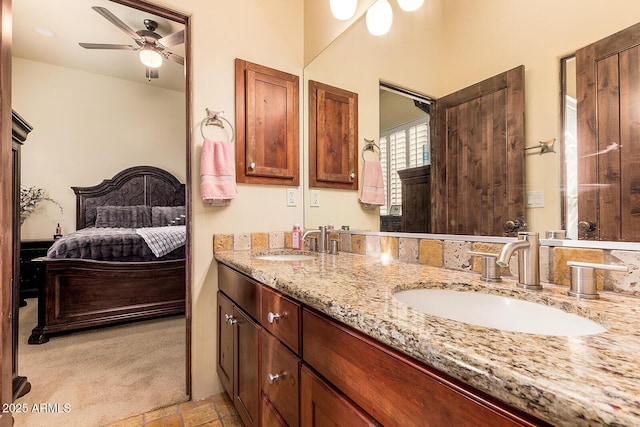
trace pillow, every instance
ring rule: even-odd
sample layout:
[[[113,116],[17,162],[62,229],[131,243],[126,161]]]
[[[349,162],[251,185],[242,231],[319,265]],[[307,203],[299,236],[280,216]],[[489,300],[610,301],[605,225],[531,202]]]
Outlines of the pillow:
[[[149,206],[100,206],[96,208],[96,218],[95,227],[109,227],[136,228],[147,227],[151,226],[151,210]]]
[[[155,206],[151,208],[151,214],[152,226],[156,227],[172,225],[185,225],[185,206]]]

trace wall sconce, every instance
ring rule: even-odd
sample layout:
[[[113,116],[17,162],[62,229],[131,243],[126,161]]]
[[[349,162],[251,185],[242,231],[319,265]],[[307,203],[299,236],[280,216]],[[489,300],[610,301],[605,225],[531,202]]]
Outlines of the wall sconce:
[[[355,13],[357,5],[357,0],[330,0],[330,8],[333,15],[336,19],[341,20],[347,20],[351,18]]]
[[[140,60],[144,65],[150,68],[157,68],[161,66],[163,59],[161,54],[152,47],[146,46],[141,49],[139,54]]]
[[[388,0],[378,0],[367,10],[366,17],[366,25],[368,30],[372,35],[379,36],[386,34],[390,30],[393,18],[393,14],[391,6]]]

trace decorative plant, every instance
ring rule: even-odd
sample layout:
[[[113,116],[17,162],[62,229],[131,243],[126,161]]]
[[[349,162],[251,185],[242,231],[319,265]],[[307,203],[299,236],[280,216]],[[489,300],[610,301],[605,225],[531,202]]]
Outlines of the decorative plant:
[[[32,186],[30,187],[21,187],[20,194],[20,217],[24,219],[30,215],[38,206],[40,202],[45,201],[51,202],[57,205],[63,214],[63,208],[58,202],[50,198],[45,195],[45,189],[33,186]]]

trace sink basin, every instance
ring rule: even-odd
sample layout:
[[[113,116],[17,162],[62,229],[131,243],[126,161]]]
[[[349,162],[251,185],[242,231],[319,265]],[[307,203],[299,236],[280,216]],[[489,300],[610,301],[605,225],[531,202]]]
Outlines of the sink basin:
[[[475,292],[466,292],[438,289],[419,289],[398,292],[393,296],[399,301],[415,309],[427,314],[474,325],[514,332],[556,336],[579,336],[596,334],[606,331],[604,327],[586,318],[544,305],[502,296]]]
[[[254,258],[262,260],[273,261],[298,261],[311,260],[315,258],[313,255],[299,254],[295,254],[288,253],[284,254],[267,254],[255,255]]]

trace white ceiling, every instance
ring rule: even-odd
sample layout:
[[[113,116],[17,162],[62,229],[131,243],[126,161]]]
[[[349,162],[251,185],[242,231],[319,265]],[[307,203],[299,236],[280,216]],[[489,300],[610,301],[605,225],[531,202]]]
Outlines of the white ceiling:
[[[13,56],[60,66],[123,79],[184,92],[184,66],[171,61],[165,60],[159,70],[159,78],[149,82],[145,76],[145,67],[140,61],[137,52],[122,50],[88,50],[79,46],[78,42],[136,45],[131,37],[93,10],[91,6],[101,6],[106,8],[135,31],[144,29],[143,19],[153,19],[159,24],[156,33],[165,36],[185,28],[181,24],[106,0],[13,0]],[[50,38],[39,35],[33,28],[42,27],[52,31],[56,35]],[[168,48],[169,51],[184,57],[184,44]]]

